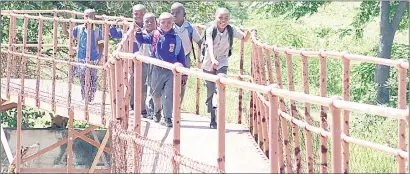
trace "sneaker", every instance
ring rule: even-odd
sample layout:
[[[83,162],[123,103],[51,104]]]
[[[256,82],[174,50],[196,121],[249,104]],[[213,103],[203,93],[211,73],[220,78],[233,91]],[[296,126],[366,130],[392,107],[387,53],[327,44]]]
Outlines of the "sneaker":
[[[146,110],[142,111],[141,114],[142,118],[147,118],[148,115]]]
[[[210,124],[210,128],[213,129],[217,129],[217,123],[215,122],[211,122]]]
[[[161,117],[161,111],[160,111],[156,113],[155,112],[154,118],[154,122],[158,123],[159,121],[160,123]]]
[[[173,126],[173,124],[171,118],[165,118],[164,123],[163,124],[167,127],[172,128]]]
[[[153,120],[153,114],[148,114],[147,117],[147,119]]]

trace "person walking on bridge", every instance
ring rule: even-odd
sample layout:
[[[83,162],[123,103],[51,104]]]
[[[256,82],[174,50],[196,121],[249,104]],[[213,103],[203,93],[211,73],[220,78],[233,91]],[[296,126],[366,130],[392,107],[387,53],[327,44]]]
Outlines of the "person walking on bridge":
[[[152,94],[153,94],[152,88],[150,86],[152,70],[152,65],[150,64],[145,64],[145,63],[141,66],[143,66],[143,72],[147,72],[146,76],[144,73],[143,78],[142,97],[142,101],[145,105],[143,106],[147,106],[146,109],[148,113],[147,116],[148,119],[153,119],[154,113],[154,106]],[[143,18],[144,22],[144,29],[141,31],[145,34],[152,34],[153,31],[157,29],[157,25],[156,18],[155,14],[151,13],[146,13]],[[142,44],[142,55],[149,57],[151,56],[152,45],[150,44]],[[131,96],[132,98],[133,100],[133,96]],[[144,115],[142,116],[146,118]],[[147,103],[144,102],[149,102]]]
[[[144,34],[139,30],[136,35],[137,42],[152,44],[152,57],[171,63],[179,62],[186,68],[185,55],[184,50],[181,39],[178,35],[173,28],[173,18],[172,14],[168,13],[162,13],[159,18],[160,28],[156,30],[151,34]],[[154,121],[159,122],[161,118],[161,102],[164,109],[164,122],[167,127],[172,127],[173,95],[173,88],[174,82],[173,77],[173,73],[171,70],[157,66],[153,66],[151,77],[151,87],[153,92],[154,102],[154,110],[155,114]],[[182,83],[185,84],[187,77],[186,75],[182,75]]]
[[[200,45],[201,37],[199,33],[196,29],[197,28],[193,27],[191,23],[185,19],[186,15],[186,13],[184,5],[178,2],[175,3],[171,5],[171,14],[173,15],[174,19],[174,28],[175,32],[179,35],[182,41],[182,44],[184,48],[186,64],[187,68],[191,68],[191,52],[195,60],[196,60],[195,51],[193,45],[193,41],[195,41],[198,45],[199,46]],[[186,85],[185,83],[182,87],[181,92],[181,103],[183,100],[185,92]]]
[[[143,62],[142,67],[142,84],[143,84],[141,97],[142,95],[141,110],[141,115],[143,118],[147,118],[147,114],[148,115],[145,103],[145,99],[147,98],[147,89],[145,85],[149,68],[148,67],[150,66]],[[138,5],[133,6],[132,11],[133,16],[134,24],[140,29],[144,27],[144,17],[146,13],[145,10],[145,6],[141,4],[136,4]],[[110,36],[115,39],[121,39],[123,35],[121,29],[117,29],[116,25],[112,25],[110,28]],[[134,94],[133,77],[132,75],[131,77],[131,86],[130,107],[131,113],[134,109]],[[140,50],[143,45],[135,41],[134,42],[133,51],[134,53],[140,51]],[[123,21],[122,17],[116,21],[118,23]],[[133,75],[134,65],[133,63],[132,74]]]
[[[77,39],[77,62],[85,64],[87,61],[87,36],[88,32],[87,25],[81,24],[83,25],[78,25],[74,27],[72,33],[73,37]],[[101,30],[95,25],[91,24],[92,26],[91,41],[90,50],[90,63],[96,65],[99,63],[103,49],[103,38]],[[88,98],[89,102],[93,102],[97,88],[98,82],[97,69],[89,68],[90,79],[89,82],[90,88],[88,91]],[[85,86],[86,88],[85,79],[86,69],[84,65],[75,68],[75,72],[74,73],[79,75],[80,77],[82,100],[86,100],[85,91]],[[92,9],[86,9],[84,12],[84,19],[87,20],[89,19],[94,20],[95,18],[95,11]]]
[[[247,32],[246,34],[236,27],[229,24],[230,18],[230,14],[227,8],[217,8],[215,15],[215,20],[209,27],[205,29],[203,45],[202,44],[201,49],[204,49],[202,67],[203,71],[207,73],[215,75],[221,73],[226,75],[228,70],[228,59],[232,54],[232,48],[233,38],[244,39],[246,42],[249,38],[251,33]],[[207,112],[211,113],[211,117],[210,128],[216,129],[217,127],[216,119],[217,97],[217,89],[215,83],[210,81],[206,81],[207,95],[206,100],[207,108]]]

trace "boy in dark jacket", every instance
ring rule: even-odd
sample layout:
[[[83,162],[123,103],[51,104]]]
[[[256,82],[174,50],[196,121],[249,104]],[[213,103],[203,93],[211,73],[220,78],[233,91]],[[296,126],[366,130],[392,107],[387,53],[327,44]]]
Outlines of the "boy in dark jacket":
[[[152,44],[152,53],[151,57],[159,59],[170,63],[174,63],[179,62],[186,68],[185,60],[185,56],[184,51],[181,40],[177,33],[173,29],[173,16],[169,13],[162,13],[159,18],[160,28],[152,33],[150,34],[143,34],[140,29],[137,30],[136,35],[136,40],[141,43]],[[172,127],[173,93],[173,75],[172,71],[158,66],[154,66],[152,70],[150,87],[152,88],[154,101],[154,110],[155,114],[154,121],[159,122],[161,118],[161,102],[164,109],[164,122],[167,127]],[[182,80],[184,85],[186,82],[187,76],[183,74]],[[162,96],[162,102],[160,101]]]

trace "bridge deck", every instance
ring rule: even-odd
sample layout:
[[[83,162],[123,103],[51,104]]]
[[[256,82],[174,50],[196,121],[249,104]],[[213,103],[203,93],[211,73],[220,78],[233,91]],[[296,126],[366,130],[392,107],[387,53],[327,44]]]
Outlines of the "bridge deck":
[[[232,124],[226,123],[226,160],[226,173],[269,173],[269,163],[267,158],[258,147],[246,127],[238,124]],[[217,130],[213,129],[209,129],[209,118],[187,113],[182,113],[181,124],[181,154],[198,161],[211,165],[217,165]],[[142,119],[142,134],[151,139],[161,141],[167,144],[172,144],[173,134],[172,128],[167,128],[150,120]],[[56,97],[57,105],[56,114],[67,117],[67,100],[68,86],[67,82],[60,81],[56,81]],[[41,80],[40,83],[40,108],[51,112],[51,80]],[[101,107],[102,91],[97,91],[95,103],[89,106],[90,114],[89,123],[98,126],[105,127],[101,122]],[[84,105],[81,101],[80,87],[76,85],[72,85],[72,104],[74,107],[74,116],[76,120],[84,120]],[[36,107],[35,102],[35,87],[36,81],[33,79],[25,79],[25,106]],[[10,85],[11,96],[9,100],[17,103],[17,94],[20,88],[20,79],[12,79]],[[109,95],[107,92],[106,106],[105,110],[106,118],[110,118],[110,106]],[[6,79],[1,79],[1,96],[4,100],[6,96],[5,88],[6,86]]]

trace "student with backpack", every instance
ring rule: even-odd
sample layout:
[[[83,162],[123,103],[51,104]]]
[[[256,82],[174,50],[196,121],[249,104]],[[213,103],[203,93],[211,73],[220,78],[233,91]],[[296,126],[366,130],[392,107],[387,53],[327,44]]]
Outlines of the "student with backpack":
[[[193,27],[191,23],[185,19],[186,15],[185,9],[182,3],[177,2],[171,5],[171,13],[174,17],[174,29],[181,39],[185,54],[187,68],[190,68],[191,64],[191,52],[195,60],[196,60],[195,51],[193,45],[193,41],[195,41],[198,45],[199,46],[200,45],[201,37],[197,30]],[[181,97],[181,103],[183,100],[185,92],[186,84],[182,84]]]
[[[143,84],[142,91],[142,110],[146,109],[147,115],[143,115],[143,118],[153,119],[154,113],[154,105],[152,97],[152,87],[151,89],[150,84],[151,79],[150,77],[152,70],[152,65],[143,63],[142,65],[143,77],[142,75],[143,81],[142,79]],[[151,13],[146,13],[144,16],[144,28],[142,32],[145,34],[150,34],[157,29],[157,25],[156,18],[155,14]],[[149,57],[151,56],[152,45],[150,44],[142,44],[141,49],[142,56],[143,55]],[[131,98],[132,102],[134,100],[134,96],[132,94]],[[147,99],[148,103],[146,105],[146,101]],[[146,74],[143,73],[146,72]],[[132,90],[133,92],[133,87]]]
[[[169,13],[162,13],[159,18],[160,26],[158,30],[156,30],[151,34],[143,34],[140,29],[137,29],[136,36],[136,40],[141,43],[145,43],[152,44],[152,57],[171,63],[179,62],[186,68],[184,50],[181,39],[178,35],[173,28],[173,16]],[[154,101],[154,110],[155,114],[154,119],[155,122],[159,122],[161,118],[161,102],[164,110],[164,122],[167,127],[172,127],[173,93],[173,74],[171,70],[157,66],[152,66],[151,82],[150,87],[152,88]],[[185,84],[186,82],[187,76],[183,74],[182,79],[182,83]],[[162,102],[160,101],[162,96]]]
[[[87,36],[88,32],[87,25],[83,24],[74,27],[72,33],[74,38],[77,38],[77,62],[85,64],[87,61]],[[101,55],[103,48],[103,38],[102,33],[100,29],[94,25],[92,25],[91,41],[90,52],[90,63],[95,65],[99,63]],[[97,69],[89,68],[90,79],[89,81],[90,85],[90,89],[88,91],[88,98],[89,102],[93,102],[97,88],[98,82]],[[80,76],[81,92],[82,96],[82,100],[86,100],[85,91],[86,86],[85,81],[86,70],[87,68],[83,65],[75,68],[75,72],[74,73]],[[84,20],[90,19],[95,20],[95,11],[92,9],[86,9],[84,12]]]
[[[138,4],[133,6],[132,11],[134,22],[138,28],[143,28],[144,26],[144,17],[146,13],[145,10],[145,6],[141,4]],[[147,96],[147,90],[146,86],[143,86],[142,91],[142,96],[143,98],[141,106],[141,116],[146,119],[148,114],[146,109],[145,100],[144,100]],[[116,25],[111,25],[109,33],[111,38],[117,39],[121,39],[123,35],[122,30],[117,29]],[[130,103],[130,107],[131,113],[134,109],[134,94],[133,77],[130,78],[132,78],[131,83],[131,92]],[[143,85],[147,84],[146,83],[147,76],[148,72],[148,64],[143,63],[142,66],[143,67],[142,71]],[[140,51],[140,50],[143,45],[137,42],[132,43],[134,44],[133,51],[134,53]],[[116,21],[117,23],[123,21],[122,17]]]
[[[228,9],[224,8],[217,8],[215,15],[215,20],[209,27],[205,29],[204,34],[203,42],[201,47],[203,60],[202,64],[202,68],[204,72],[216,75],[220,73],[227,74],[228,68],[228,59],[232,54],[233,37],[247,41],[250,37],[250,33],[248,31],[246,34],[237,28],[229,24],[230,16]],[[206,81],[207,95],[206,99],[207,109],[208,113],[211,113],[211,117],[210,128],[216,129],[217,127],[216,121],[217,97],[217,89],[215,83],[210,81]]]

